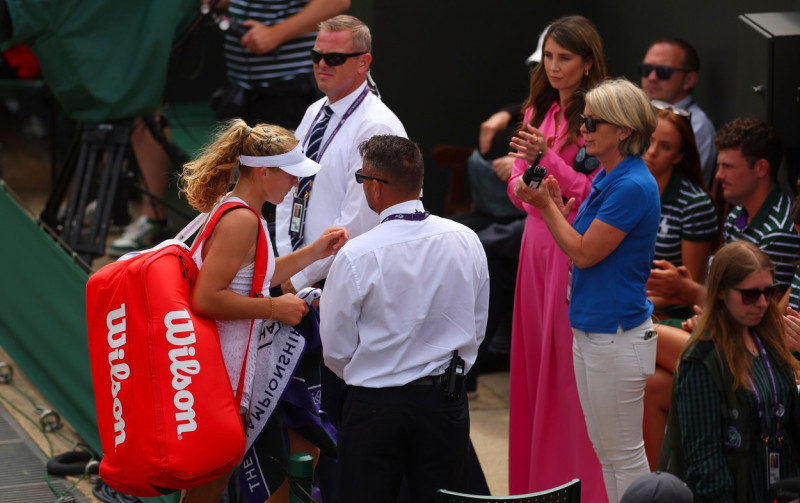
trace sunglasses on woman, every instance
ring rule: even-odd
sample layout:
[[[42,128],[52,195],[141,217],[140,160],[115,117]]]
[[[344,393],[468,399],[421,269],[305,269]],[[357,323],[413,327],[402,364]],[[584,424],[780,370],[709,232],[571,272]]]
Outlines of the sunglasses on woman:
[[[652,100],[651,103],[653,107],[659,110],[667,110],[677,115],[685,118],[691,120],[691,111],[680,107],[676,107],[667,102],[660,100]]]
[[[328,66],[341,66],[350,58],[366,54],[366,52],[342,53],[333,52],[327,53],[322,53],[314,49],[311,49],[311,59],[314,64],[318,64],[323,59]]]
[[[610,122],[604,119],[593,117],[588,117],[580,113],[579,117],[581,124],[583,124],[588,132],[596,132],[597,125],[601,123],[610,124]]]
[[[779,290],[777,285],[771,285],[762,290],[754,288],[748,289],[731,288],[741,293],[742,304],[749,305],[755,304],[759,299],[762,294],[767,302],[769,302],[779,294]]]
[[[641,77],[646,78],[655,70],[657,79],[662,80],[666,80],[670,79],[674,71],[687,72],[692,71],[689,69],[672,67],[664,65],[655,65],[644,63],[639,63],[638,67]]]

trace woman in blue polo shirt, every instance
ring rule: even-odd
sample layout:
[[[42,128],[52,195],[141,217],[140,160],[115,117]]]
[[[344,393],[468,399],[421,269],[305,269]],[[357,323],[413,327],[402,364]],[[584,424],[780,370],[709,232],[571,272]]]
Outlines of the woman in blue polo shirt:
[[[642,439],[642,402],[646,378],[654,372],[656,339],[651,320],[653,305],[647,298],[645,286],[653,259],[660,216],[659,188],[640,156],[644,154],[657,124],[655,113],[647,97],[641,89],[624,79],[602,82],[586,95],[582,131],[588,154],[596,156],[603,168],[594,180],[591,193],[581,206],[571,228],[564,215],[574,202],[562,203],[557,181],[549,176],[542,189],[535,190],[518,181],[515,192],[518,198],[537,207],[559,247],[569,256],[573,265],[569,316],[574,335],[573,356],[579,395],[589,434],[602,466],[609,502],[617,502],[632,481],[649,470]]]

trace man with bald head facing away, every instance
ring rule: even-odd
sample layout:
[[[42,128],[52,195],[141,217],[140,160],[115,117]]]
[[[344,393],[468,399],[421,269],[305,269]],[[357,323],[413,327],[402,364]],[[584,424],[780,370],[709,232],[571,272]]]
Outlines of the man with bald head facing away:
[[[371,210],[379,215],[379,226],[351,240],[339,251],[330,269],[320,308],[324,364],[347,383],[342,403],[339,433],[340,501],[372,501],[379,493],[381,501],[396,501],[405,476],[412,502],[433,502],[437,488],[456,489],[469,454],[469,417],[464,376],[473,364],[486,327],[489,286],[486,256],[477,235],[464,225],[426,213],[419,198],[424,174],[422,156],[415,142],[396,136],[378,135],[360,145],[364,165],[355,175]]]
[[[641,76],[641,87],[651,100],[658,100],[677,109],[682,109],[691,113],[690,119],[703,169],[704,181],[710,188],[716,166],[716,151],[714,146],[715,128],[703,110],[695,103],[691,93],[699,78],[699,57],[694,47],[684,40],[677,38],[663,38],[653,42],[648,49],[643,61],[639,65],[639,72]]]

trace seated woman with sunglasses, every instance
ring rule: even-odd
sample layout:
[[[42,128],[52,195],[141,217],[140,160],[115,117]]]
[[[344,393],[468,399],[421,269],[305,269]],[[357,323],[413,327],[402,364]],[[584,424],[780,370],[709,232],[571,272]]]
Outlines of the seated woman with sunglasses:
[[[766,254],[749,242],[737,241],[723,247],[715,254],[707,281],[707,300],[697,327],[681,357],[677,371],[667,431],[658,469],[678,476],[692,488],[697,502],[771,502],[768,492],[770,484],[778,480],[800,476],[798,441],[798,395],[795,381],[800,368],[787,348],[781,318],[775,298],[780,290],[774,285],[774,265]]]
[[[651,103],[657,109],[658,125],[651,138],[650,146],[642,159],[658,183],[661,202],[661,224],[657,240],[654,265],[658,266],[659,261],[667,261],[676,266],[685,266],[696,281],[703,282],[710,254],[719,241],[720,226],[712,199],[704,183],[700,161],[689,119],[690,113],[684,109],[674,107],[666,103],[655,100]],[[660,299],[651,299],[657,309],[669,306]]]
[[[551,175],[541,189],[533,189],[520,180],[515,187],[515,196],[537,208],[557,244],[572,262],[571,298],[569,302],[569,320],[574,335],[573,362],[579,397],[589,434],[602,467],[609,502],[616,503],[635,478],[649,472],[642,439],[642,399],[647,376],[652,374],[655,366],[656,340],[651,319],[653,305],[647,297],[645,287],[654,253],[660,215],[658,186],[640,156],[644,154],[657,124],[656,116],[648,98],[641,89],[624,79],[604,81],[586,94],[581,130],[588,154],[597,157],[602,168],[593,181],[591,193],[580,207],[571,227],[566,217],[575,200],[563,204],[559,184]]]
[[[687,111],[654,99],[651,104],[657,109],[658,125],[651,138],[650,146],[643,158],[659,187],[661,202],[661,222],[657,239],[654,264],[657,268],[665,261],[688,269],[693,277],[703,282],[711,250],[718,244],[720,227],[714,205],[703,181],[700,161]],[[656,329],[659,333],[655,373],[648,378],[645,391],[643,432],[646,452],[651,469],[655,469],[669,409],[673,372],[689,334],[679,329],[657,324]],[[686,318],[691,314],[685,306],[674,306],[662,299],[650,296],[656,311],[662,311],[660,317]]]

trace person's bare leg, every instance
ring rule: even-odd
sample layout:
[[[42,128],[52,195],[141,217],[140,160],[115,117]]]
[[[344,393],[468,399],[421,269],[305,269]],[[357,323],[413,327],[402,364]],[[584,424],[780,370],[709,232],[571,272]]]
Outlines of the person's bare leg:
[[[131,145],[147,189],[159,198],[166,199],[170,164],[170,159],[163,147],[152,135],[142,119],[138,118],[131,134]],[[142,199],[142,214],[153,220],[161,222],[167,219],[163,205],[155,201],[144,193]],[[169,137],[168,131],[165,129],[165,136]]]
[[[654,329],[658,335],[656,361],[657,365],[670,372],[674,371],[684,347],[691,334],[679,328],[660,324],[654,324]]]
[[[671,326],[655,324],[654,328],[658,335],[655,373],[647,379],[644,396],[643,435],[646,454],[651,471],[655,470],[660,452],[670,406],[673,379],[673,375],[683,349],[690,336],[688,332]]]
[[[235,468],[225,474],[204,484],[191,489],[182,491],[181,496],[180,503],[218,503],[227,487],[228,482]]]
[[[655,471],[663,440],[670,404],[673,380],[673,373],[657,365],[654,374],[647,379],[645,390],[643,408],[643,436],[645,451],[651,471]]]
[[[311,455],[314,460],[313,462],[316,467],[320,452],[319,448],[289,428],[288,432],[290,444],[290,454],[303,453]],[[287,478],[283,483],[264,503],[289,503],[289,484]]]

